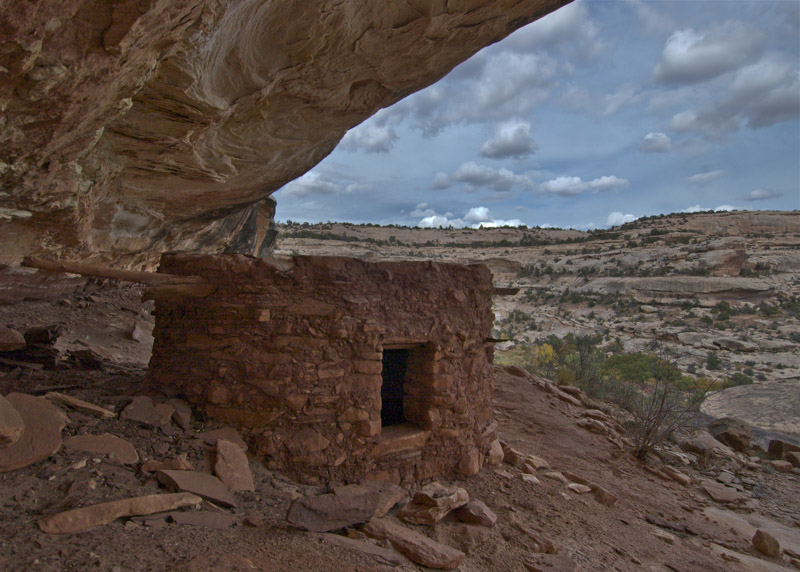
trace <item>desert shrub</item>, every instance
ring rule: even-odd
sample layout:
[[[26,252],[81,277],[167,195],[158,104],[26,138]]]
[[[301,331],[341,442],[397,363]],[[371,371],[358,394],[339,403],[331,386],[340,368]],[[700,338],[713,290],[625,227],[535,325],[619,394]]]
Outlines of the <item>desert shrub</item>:
[[[723,386],[724,388],[733,387],[744,385],[748,385],[753,383],[753,378],[746,374],[741,372],[737,372],[728,378],[727,382]]]
[[[721,361],[716,352],[713,351],[709,353],[707,358],[706,365],[707,369],[712,370],[716,370],[720,369],[721,365]]]

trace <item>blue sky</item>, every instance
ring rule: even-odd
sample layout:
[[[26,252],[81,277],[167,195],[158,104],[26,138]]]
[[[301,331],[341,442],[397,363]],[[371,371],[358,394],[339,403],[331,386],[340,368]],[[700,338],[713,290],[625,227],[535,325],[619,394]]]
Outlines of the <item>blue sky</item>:
[[[277,220],[365,222],[425,226],[517,225],[600,228],[655,214],[709,209],[800,210],[800,0],[704,1],[578,0],[476,54],[437,83],[382,111],[348,132],[336,150],[310,172],[277,191]]]

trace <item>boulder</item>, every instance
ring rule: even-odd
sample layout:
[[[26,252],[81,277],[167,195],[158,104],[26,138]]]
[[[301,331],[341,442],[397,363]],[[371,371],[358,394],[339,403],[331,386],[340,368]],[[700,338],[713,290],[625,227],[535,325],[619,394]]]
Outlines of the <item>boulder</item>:
[[[752,539],[752,542],[755,548],[765,555],[772,557],[779,557],[781,552],[780,542],[771,534],[761,529],[758,529]]]
[[[9,352],[24,348],[26,345],[25,337],[19,331],[10,328],[0,327],[0,352]]]
[[[465,557],[464,553],[451,547],[444,545],[418,533],[386,519],[378,518],[373,518],[362,527],[362,532],[371,537],[381,540],[387,540],[400,552],[417,564],[437,569],[453,569],[458,567],[463,561]]]
[[[746,451],[751,448],[752,432],[750,425],[741,420],[733,418],[724,418],[711,422],[708,426],[708,431],[714,438],[737,451]]]
[[[6,398],[0,395],[0,447],[5,447],[14,443],[21,437],[25,429],[25,422],[19,413]]]
[[[791,472],[793,466],[789,461],[781,460],[773,460],[768,463],[778,472],[782,473],[786,473]]]
[[[487,527],[493,527],[497,521],[497,516],[486,504],[479,500],[473,499],[463,506],[455,510],[454,514],[459,521],[469,524]]]
[[[768,444],[768,453],[778,459],[782,459],[785,453],[790,452],[800,452],[800,445],[783,440],[777,439],[771,439]]]
[[[25,429],[22,434],[14,443],[0,449],[0,472],[6,472],[18,469],[47,458],[56,453],[62,445],[61,431],[65,424],[65,419],[62,413],[46,399],[21,393],[12,393],[6,396],[7,401],[18,413],[22,419]]]

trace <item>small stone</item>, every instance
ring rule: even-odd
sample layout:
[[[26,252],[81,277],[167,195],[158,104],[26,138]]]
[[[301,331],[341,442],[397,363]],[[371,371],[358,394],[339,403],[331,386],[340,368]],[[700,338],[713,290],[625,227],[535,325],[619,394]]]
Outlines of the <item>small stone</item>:
[[[577,483],[569,483],[567,486],[568,489],[578,494],[590,493],[593,490],[589,486]]]
[[[166,401],[174,410],[173,419],[181,429],[187,430],[190,429],[191,421],[192,409],[185,401],[178,399],[170,399]]]
[[[39,520],[38,525],[42,531],[50,534],[73,533],[80,532],[98,526],[111,523],[118,518],[137,515],[144,515],[167,511],[182,507],[196,505],[202,501],[198,496],[187,493],[152,495],[109,502],[64,512]]]
[[[771,557],[779,557],[781,552],[781,548],[777,539],[769,533],[763,530],[758,529],[752,539],[752,542],[756,549],[757,549],[764,554]]]
[[[778,472],[783,473],[789,473],[792,469],[792,465],[789,461],[777,460],[773,460],[768,463]]]
[[[248,452],[248,447],[237,430],[232,427],[227,426],[221,428],[201,433],[197,436],[209,445],[215,446],[218,439],[223,439],[233,443],[240,447],[243,451]]]
[[[101,435],[81,435],[68,438],[64,443],[65,447],[71,449],[84,452],[104,454],[111,456],[123,464],[136,464],[139,460],[139,456],[135,448],[130,442],[110,434],[106,433]]]
[[[133,421],[152,428],[158,428],[168,423],[172,414],[172,408],[168,406],[169,410],[169,416],[165,418],[167,411],[164,407],[154,405],[152,398],[145,396],[138,396],[133,398],[132,402],[124,409],[120,415],[120,419]]]
[[[564,484],[568,484],[569,482],[565,476],[561,472],[555,471],[546,472],[542,475],[549,479],[555,480],[560,482]]]
[[[169,470],[158,470],[156,475],[159,481],[166,486],[182,491],[193,493],[217,504],[228,507],[236,507],[236,501],[222,482],[215,477],[204,473],[193,471]]]
[[[503,460],[503,450],[501,445],[499,439],[495,439],[490,445],[489,452],[487,456],[487,464],[492,466],[500,464]]]
[[[143,472],[152,473],[162,469],[173,470],[193,471],[194,467],[185,457],[179,456],[174,458],[162,461],[156,460],[149,460],[142,464],[141,469]]]
[[[26,345],[25,337],[18,331],[10,328],[0,327],[0,352],[9,352],[24,348]]]
[[[455,510],[454,514],[459,521],[469,524],[487,527],[493,527],[497,521],[497,516],[486,504],[479,500],[473,499],[463,506]]]
[[[6,400],[20,416],[24,424],[25,430],[15,442],[0,449],[0,473],[15,470],[45,459],[56,453],[60,449],[62,444],[61,431],[65,424],[64,416],[58,409],[45,399],[21,393],[12,393],[6,396]]]
[[[525,482],[536,485],[540,484],[539,480],[536,476],[529,474],[526,473],[521,475],[522,478]]]
[[[669,544],[674,544],[677,539],[673,534],[667,532],[660,529],[654,529],[653,534],[658,538]]]
[[[19,413],[6,398],[0,395],[0,447],[5,447],[14,443],[21,437],[25,429],[25,422]]]
[[[692,480],[689,476],[677,469],[671,466],[666,465],[662,471],[669,476],[673,480],[684,486],[687,486],[691,484]]]
[[[455,569],[463,562],[465,556],[463,552],[437,542],[429,538],[386,519],[378,518],[373,518],[363,527],[362,531],[369,536],[381,540],[389,540],[396,549],[414,562],[431,568],[442,569]]]
[[[217,453],[214,471],[217,476],[232,491],[254,491],[255,487],[246,454],[238,445],[224,439],[218,439],[216,443],[216,449]]]

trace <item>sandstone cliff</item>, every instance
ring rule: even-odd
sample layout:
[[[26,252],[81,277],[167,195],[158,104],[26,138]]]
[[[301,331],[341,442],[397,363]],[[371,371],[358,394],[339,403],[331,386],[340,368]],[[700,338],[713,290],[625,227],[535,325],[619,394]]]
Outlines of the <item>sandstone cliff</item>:
[[[14,239],[4,241],[0,262],[12,262],[43,249],[74,257],[114,259],[127,266],[152,263],[155,251],[167,249],[223,250],[234,241],[256,250],[258,245],[237,235],[258,228],[258,203],[287,182],[303,174],[331,152],[346,131],[379,110],[432,83],[477,51],[570,0],[423,1],[419,0],[368,1],[174,0],[44,0],[36,2],[4,2],[0,7],[0,181],[0,236]]]

